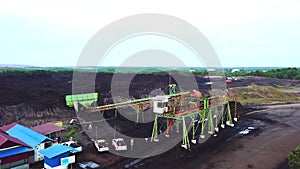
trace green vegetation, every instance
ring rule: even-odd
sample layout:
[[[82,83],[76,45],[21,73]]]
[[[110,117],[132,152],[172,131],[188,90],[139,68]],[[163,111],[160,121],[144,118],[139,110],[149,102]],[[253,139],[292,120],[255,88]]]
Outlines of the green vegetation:
[[[66,133],[66,137],[69,138],[73,135],[75,134],[76,130],[75,129],[71,129],[70,131]]]
[[[279,88],[272,86],[259,86],[255,84],[251,84],[248,86],[242,87],[230,88],[229,91],[230,95],[231,95],[237,98],[237,100],[243,104],[256,104],[261,103],[280,102],[299,102],[300,100],[300,94],[296,93],[291,93],[285,92],[280,88]]]
[[[250,71],[246,72],[248,71],[233,72],[235,73],[228,72],[224,73],[228,76],[259,76],[275,78],[283,79],[300,80],[300,69],[294,68],[284,68],[280,69],[274,69],[266,71],[258,70]]]
[[[0,68],[0,73],[14,73],[21,74],[44,73],[53,73],[51,72],[64,73],[83,72],[88,72],[107,73],[119,73],[128,74],[132,73],[139,74],[161,74],[166,73],[171,71],[165,70],[166,71],[159,69],[151,68],[147,68],[140,70],[140,68],[123,68],[107,67],[99,68],[93,67],[75,68],[77,69],[71,68],[67,68],[59,67],[57,68]],[[183,71],[179,70],[172,70],[172,73],[180,73]],[[185,71],[182,72],[185,73]]]
[[[27,74],[36,73],[49,73],[53,72],[66,73],[73,73],[73,69],[64,68],[42,69],[43,68],[37,69],[21,68],[2,68],[1,70],[0,68],[0,73],[15,73],[19,74],[23,73]]]
[[[275,78],[300,80],[300,69],[294,68],[286,68],[266,70],[256,70],[254,69],[246,71],[242,69],[241,71],[237,72],[230,72],[230,69],[225,69],[225,71],[221,70],[222,71],[212,71],[208,72],[205,68],[172,68],[156,67],[158,68],[152,67],[143,67],[145,68],[139,67],[99,67],[101,68],[93,67],[82,67],[78,68],[64,67],[58,67],[40,68],[36,67],[32,68],[16,68],[4,67],[0,69],[0,73],[28,73],[26,74],[35,73],[45,73],[50,72],[69,73],[73,73],[73,71],[80,72],[86,72],[109,73],[119,73],[128,74],[132,73],[137,74],[164,74],[168,73],[175,74],[189,74],[191,73],[197,75],[219,75],[221,76],[225,74],[227,76],[259,76]]]
[[[294,151],[288,154],[288,156],[289,166],[293,169],[300,169],[300,146],[298,146]]]

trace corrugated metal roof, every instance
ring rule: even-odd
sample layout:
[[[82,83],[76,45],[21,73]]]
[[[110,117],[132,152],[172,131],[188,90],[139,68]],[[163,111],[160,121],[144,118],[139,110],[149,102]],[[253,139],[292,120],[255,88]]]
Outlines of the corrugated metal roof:
[[[16,138],[20,140],[26,144],[33,148],[40,144],[41,143],[47,141],[53,141],[53,140],[41,134],[26,127],[22,126],[18,124],[16,125],[10,129],[5,132],[9,134],[9,135]]]
[[[54,145],[46,149],[45,149],[38,151],[46,157],[50,159],[65,153],[68,152],[79,152],[79,151],[72,147],[59,144],[55,144],[57,145]]]
[[[0,158],[7,157],[18,154],[24,153],[29,151],[29,148],[25,147],[18,147],[16,148],[10,149],[2,151],[0,151]]]
[[[16,122],[12,123],[11,124],[0,127],[0,130],[4,132],[5,132],[13,127],[19,123],[14,123]]]
[[[33,127],[31,129],[41,134],[46,135],[60,131],[65,130],[64,128],[60,127],[50,123],[47,123],[45,124]]]
[[[22,145],[27,147],[28,145],[24,143],[16,138],[10,136],[4,133],[0,132],[0,146],[1,146],[8,141],[15,143],[18,145]]]
[[[4,134],[0,133],[0,146],[1,146],[6,142],[8,141],[8,137],[7,139]]]

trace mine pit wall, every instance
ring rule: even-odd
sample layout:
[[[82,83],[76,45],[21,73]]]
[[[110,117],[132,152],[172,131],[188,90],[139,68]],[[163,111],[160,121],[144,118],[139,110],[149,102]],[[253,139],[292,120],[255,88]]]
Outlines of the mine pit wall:
[[[32,127],[50,122],[58,121],[69,122],[72,118],[76,118],[76,113],[73,108],[63,107],[49,108],[42,111],[37,111],[34,106],[28,106],[21,104],[20,105],[12,106],[0,106],[0,126],[11,124],[11,123],[16,122],[24,125],[28,127]],[[249,110],[239,103],[237,103],[237,115],[241,115],[247,113]],[[232,100],[230,103],[230,107],[232,114],[233,116],[235,112],[235,104]]]
[[[247,108],[239,102],[237,100],[236,107],[235,106],[235,102],[233,101],[231,101],[229,102],[230,106],[230,110],[233,117],[235,114],[235,108],[236,110],[236,114],[237,116],[241,116],[251,111],[251,109]]]
[[[5,106],[1,105],[0,108],[0,126],[11,124],[11,123],[16,122],[24,125],[28,127],[32,127],[50,122],[58,121],[69,122],[72,118],[76,118],[76,114],[74,110],[70,108],[64,107],[48,108],[44,110],[36,110],[39,109],[32,105],[28,106],[29,105],[18,104],[20,105],[9,106]]]

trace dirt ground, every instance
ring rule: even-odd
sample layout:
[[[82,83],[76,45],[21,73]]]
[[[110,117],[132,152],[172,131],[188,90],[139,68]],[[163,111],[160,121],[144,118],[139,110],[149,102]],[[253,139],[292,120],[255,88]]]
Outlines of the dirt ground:
[[[240,105],[238,109],[242,114],[239,119],[234,128],[225,128],[215,137],[203,144],[193,145],[191,151],[187,151],[177,146],[163,154],[143,160],[131,168],[151,169],[156,168],[174,169],[179,168],[195,168],[199,169],[218,168],[234,168],[238,169],[247,168],[260,168],[267,169],[276,168],[284,169],[287,154],[300,144],[300,118],[299,105],[295,104],[289,105],[267,105],[259,106],[259,110],[254,111],[246,108]],[[73,118],[76,118],[76,114],[73,109],[65,106],[65,95],[72,93],[72,74],[68,73],[35,73],[33,74],[0,74],[0,126],[14,122],[18,122],[26,125],[30,127],[48,122],[60,120],[67,122]],[[84,151],[78,155],[77,161],[94,161],[102,164],[102,168],[124,168],[124,165],[130,163],[133,159],[119,157],[110,153],[101,154],[96,151],[88,137],[83,133],[77,138],[84,139]],[[169,77],[166,75],[138,75],[131,81],[130,88],[130,96],[137,98],[149,94],[153,89],[160,88],[165,88],[169,82]],[[298,86],[300,81],[287,80],[257,77],[244,77],[235,82],[228,84],[228,87],[235,87],[246,86],[252,83],[260,85]],[[113,74],[97,74],[96,81],[96,92],[99,92],[99,105],[104,104],[104,98],[110,98],[110,84]],[[206,79],[202,76],[196,76],[199,88],[205,93],[210,87],[204,84]],[[244,136],[237,134],[242,130],[250,126],[257,128]],[[140,126],[137,133],[144,133],[147,129]],[[41,168],[42,163],[32,165],[32,168]],[[73,164],[73,168],[79,168],[77,164]],[[123,75],[125,80],[128,75]],[[298,90],[293,90],[293,92],[298,92]]]
[[[241,117],[234,128],[229,128],[223,129],[218,136],[201,145],[193,146],[191,151],[187,151],[182,149],[178,146],[167,152],[161,155],[146,159],[136,165],[132,166],[132,168],[148,169],[156,168],[175,169],[173,168],[188,169],[225,169],[229,168],[238,169],[250,168],[265,169],[289,168],[286,163],[287,154],[296,148],[296,146],[300,144],[300,125],[299,121],[300,117],[300,104],[289,104],[285,105],[277,105],[265,106],[260,110],[252,111]],[[107,168],[123,168],[124,164],[129,163],[131,159],[106,167]],[[241,135],[238,133],[248,127],[252,127],[256,128],[247,135]]]
[[[247,114],[244,118],[253,120],[253,124],[250,125],[257,127],[259,131],[255,131],[249,135],[233,139],[226,143],[224,148],[220,151],[216,150],[213,152],[212,157],[208,162],[211,166],[198,164],[195,162],[185,168],[192,168],[192,166],[198,166],[195,168],[230,168],[234,169],[247,168],[272,169],[279,167],[285,160],[288,153],[295,149],[300,143],[300,115],[299,104],[294,105],[266,106],[264,110],[256,111]]]

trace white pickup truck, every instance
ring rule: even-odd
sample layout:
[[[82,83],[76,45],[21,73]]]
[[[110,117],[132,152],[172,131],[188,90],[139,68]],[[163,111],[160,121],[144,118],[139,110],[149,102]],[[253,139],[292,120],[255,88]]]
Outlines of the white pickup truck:
[[[82,146],[78,145],[77,142],[73,141],[69,141],[61,143],[63,145],[69,146],[74,148],[75,149],[80,152],[82,151]]]
[[[97,148],[98,152],[105,152],[109,151],[109,147],[108,144],[105,139],[98,139],[100,140],[95,140],[94,143],[95,147]]]
[[[112,140],[112,144],[115,148],[116,151],[123,151],[127,150],[127,146],[123,138],[117,138]]]

